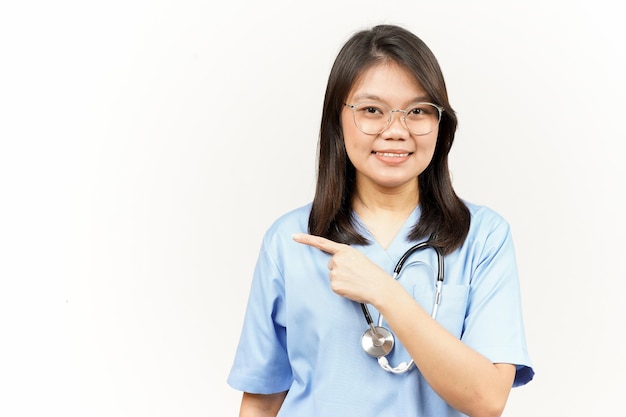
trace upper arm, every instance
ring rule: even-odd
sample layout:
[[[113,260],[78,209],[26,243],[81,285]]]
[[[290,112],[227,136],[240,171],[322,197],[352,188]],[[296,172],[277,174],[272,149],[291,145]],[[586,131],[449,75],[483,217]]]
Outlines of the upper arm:
[[[242,330],[232,367],[227,380],[230,386],[239,391],[270,394],[287,390],[292,384],[292,372],[286,345],[286,316],[284,282],[281,271],[267,249],[264,244],[257,261],[251,286]]]
[[[245,392],[243,393],[239,417],[275,417],[277,414],[286,396],[287,391],[273,394],[254,394]]]
[[[473,249],[476,254],[473,265],[468,308],[465,319],[462,341],[494,363],[513,364],[521,371],[516,373],[514,368],[514,381],[513,386],[522,385],[532,379],[533,372],[526,346],[519,279],[515,256],[515,252],[510,229],[506,222],[499,221],[488,227],[489,233],[476,240]]]
[[[512,364],[504,363],[496,363],[493,365],[497,368],[502,379],[506,383],[505,385],[509,389],[513,386],[513,382],[515,378],[516,370],[516,366]]]

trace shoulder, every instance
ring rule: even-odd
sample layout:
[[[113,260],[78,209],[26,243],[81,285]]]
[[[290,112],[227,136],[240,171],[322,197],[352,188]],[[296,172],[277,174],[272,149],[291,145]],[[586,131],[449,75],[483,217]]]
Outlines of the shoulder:
[[[309,203],[284,213],[280,216],[269,226],[264,235],[263,240],[264,247],[270,247],[274,246],[280,242],[291,241],[291,236],[295,233],[306,233],[308,229],[308,221],[311,208],[311,203]]]
[[[283,214],[274,221],[267,230],[266,235],[269,235],[283,232],[286,230],[291,233],[300,232],[305,232],[308,227],[308,223],[311,207],[311,203],[298,207]],[[303,228],[305,230],[299,230]]]
[[[278,269],[282,274],[286,265],[301,257],[301,253],[305,248],[293,240],[292,236],[296,233],[306,233],[308,229],[308,222],[311,204],[310,203],[289,211],[279,216],[266,230],[263,236],[261,245],[259,258],[269,267]]]
[[[514,244],[510,226],[506,219],[494,209],[484,206],[466,203],[471,213],[471,221],[469,233],[461,247],[454,253],[467,269],[471,282],[475,285],[480,282],[485,282],[485,278],[478,278],[486,276],[494,280],[502,279],[514,281],[517,276]]]
[[[464,201],[470,212],[471,218],[470,228],[468,236],[468,239],[473,240],[485,240],[495,235],[500,237],[500,239],[505,239],[510,233],[510,226],[508,222],[500,213],[489,207]]]

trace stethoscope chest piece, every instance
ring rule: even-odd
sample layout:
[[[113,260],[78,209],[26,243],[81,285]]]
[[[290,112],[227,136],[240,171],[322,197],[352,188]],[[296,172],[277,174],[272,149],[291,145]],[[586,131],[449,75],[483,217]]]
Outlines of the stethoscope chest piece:
[[[415,360],[411,359],[409,363],[403,362],[396,367],[392,367],[385,356],[391,352],[394,346],[394,338],[391,332],[382,326],[383,320],[383,315],[379,313],[378,326],[374,326],[372,319],[366,304],[360,303],[364,316],[369,327],[363,334],[361,340],[361,345],[364,351],[369,355],[378,359],[379,365],[386,371],[396,374],[400,374],[408,371],[413,365]],[[438,268],[437,277],[435,284],[436,289],[431,317],[436,320],[438,307],[441,301],[441,294],[444,277],[444,266],[443,251],[438,247],[434,246],[430,240],[417,244],[409,249],[400,259],[396,265],[394,272],[393,278],[398,279],[402,266],[412,253],[430,246],[436,251]]]
[[[364,351],[370,356],[378,358],[387,355],[392,351],[394,344],[393,334],[383,327],[378,326],[376,327],[372,326],[363,333],[361,340],[361,344]],[[374,334],[374,328],[376,332]]]

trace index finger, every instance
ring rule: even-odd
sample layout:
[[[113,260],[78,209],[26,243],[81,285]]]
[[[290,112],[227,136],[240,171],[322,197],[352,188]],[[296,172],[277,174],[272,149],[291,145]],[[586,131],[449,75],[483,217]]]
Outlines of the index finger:
[[[339,250],[346,246],[346,245],[339,243],[333,241],[320,236],[317,236],[304,233],[295,233],[292,237],[296,242],[310,246],[314,247],[332,255],[336,254]]]

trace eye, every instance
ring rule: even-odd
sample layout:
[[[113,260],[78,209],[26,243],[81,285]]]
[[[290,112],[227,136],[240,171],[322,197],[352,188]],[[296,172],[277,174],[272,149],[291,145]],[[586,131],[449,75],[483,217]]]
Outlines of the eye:
[[[383,107],[379,105],[371,103],[365,103],[358,105],[356,109],[358,113],[361,117],[372,118],[380,118],[384,117],[386,113]]]
[[[427,103],[418,103],[409,107],[409,109],[407,112],[407,117],[412,118],[434,117],[438,115],[438,109],[431,104]]]

